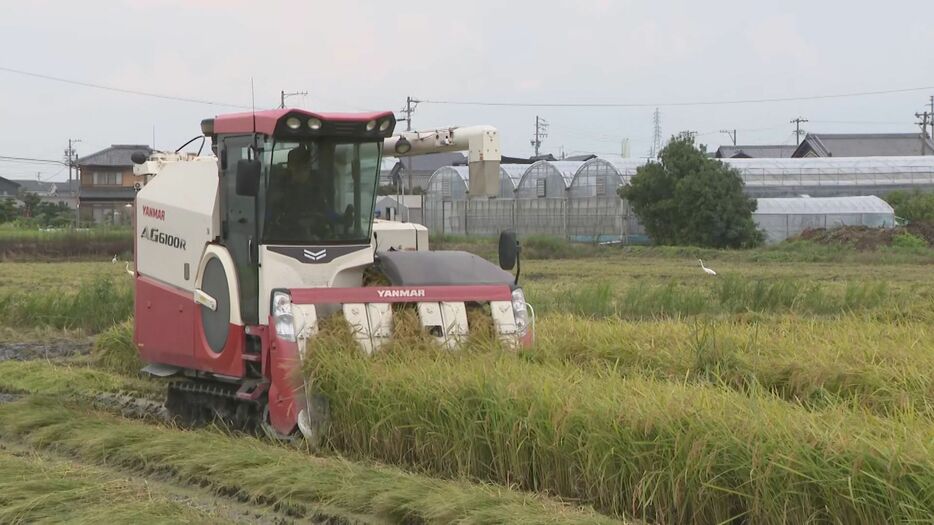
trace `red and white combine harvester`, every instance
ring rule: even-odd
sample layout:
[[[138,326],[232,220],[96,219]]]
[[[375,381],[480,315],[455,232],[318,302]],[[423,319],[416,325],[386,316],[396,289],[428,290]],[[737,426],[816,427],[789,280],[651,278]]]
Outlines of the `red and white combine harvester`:
[[[391,335],[394,302],[417,309],[421,325],[444,346],[452,347],[469,333],[467,309],[481,308],[490,315],[497,334],[510,345],[530,344],[533,329],[523,292],[510,272],[519,254],[514,234],[504,233],[500,239],[500,268],[475,255],[458,251],[428,251],[428,229],[420,225],[374,220],[374,206],[382,156],[403,156],[455,150],[468,150],[470,197],[494,196],[498,193],[500,152],[496,129],[484,126],[393,134],[395,120],[392,113],[329,114],[291,109],[224,115],[202,121],[202,134],[212,142],[213,156],[167,154],[135,155],[135,172],[149,181],[137,194],[135,225],[135,342],[149,374],[180,378],[170,385],[166,406],[171,412],[195,421],[220,418],[240,427],[262,426],[285,437],[299,432],[314,441],[327,415],[327,401],[307,390],[300,372],[306,342],[317,334],[319,319],[342,314],[353,328],[362,352],[376,352]],[[369,286],[365,276],[376,272],[387,286]]]

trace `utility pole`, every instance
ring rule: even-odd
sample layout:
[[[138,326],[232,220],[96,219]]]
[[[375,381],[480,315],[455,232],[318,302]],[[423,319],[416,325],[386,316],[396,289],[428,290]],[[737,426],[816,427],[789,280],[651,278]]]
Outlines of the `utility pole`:
[[[734,130],[720,130],[720,132],[726,134],[730,137],[732,141],[732,145],[737,146],[736,129],[732,129]]]
[[[69,188],[72,188],[72,176],[73,168],[76,168],[77,153],[74,149],[74,145],[82,141],[79,139],[68,139],[68,146],[64,153],[65,161],[69,171]],[[78,203],[79,205],[79,197],[80,181],[78,172],[76,170],[74,177],[75,183],[73,188],[75,199],[75,228],[79,228],[79,221],[80,217]]]
[[[412,130],[412,118],[417,106],[421,101],[410,96],[407,96],[405,106],[401,111],[407,116],[403,119],[406,123],[406,131],[408,132]],[[412,164],[411,156],[406,159],[408,164],[406,171],[409,189],[411,192],[413,183]]]
[[[529,142],[534,148],[534,156],[538,157],[540,153],[540,148],[542,141],[542,139],[547,138],[547,131],[549,124],[547,121],[539,116],[536,116],[534,138]]]
[[[928,136],[927,132],[927,128],[929,121],[934,121],[934,114],[927,111],[919,113],[915,113],[915,117],[920,119],[917,123],[921,128],[921,134],[920,138],[921,142],[921,154],[922,156],[927,154],[926,149],[927,149],[926,144]]]
[[[929,120],[931,128],[931,131],[929,137],[934,138],[934,95],[929,97],[930,103],[930,110],[929,114],[930,114]]]
[[[800,117],[800,116],[790,121],[790,123],[794,123],[796,126],[795,134],[796,136],[796,144],[800,145],[801,135],[807,132],[800,129],[800,124],[808,122],[808,120]]]
[[[283,89],[280,93],[280,108],[285,108],[285,101],[287,97],[300,95],[305,96],[309,95],[306,91],[298,92],[285,92]]]
[[[653,144],[650,156],[655,159],[660,152],[662,141],[661,117],[659,108],[656,108],[653,115]]]
[[[421,101],[414,98],[410,96],[407,96],[406,101],[406,106],[401,111],[406,114],[405,118],[399,120],[404,120],[406,123],[406,131],[411,131],[411,121],[412,115],[415,111],[417,106]]]
[[[684,139],[688,139],[693,141],[696,136],[698,132],[693,130],[685,130],[680,132],[679,133],[679,137]]]

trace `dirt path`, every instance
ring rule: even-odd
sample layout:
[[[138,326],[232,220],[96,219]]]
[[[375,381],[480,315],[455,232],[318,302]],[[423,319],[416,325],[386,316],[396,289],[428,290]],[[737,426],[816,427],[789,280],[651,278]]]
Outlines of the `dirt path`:
[[[0,342],[0,361],[13,360],[30,360],[43,359],[56,360],[89,354],[93,343],[89,338],[83,340],[57,340],[42,342]]]

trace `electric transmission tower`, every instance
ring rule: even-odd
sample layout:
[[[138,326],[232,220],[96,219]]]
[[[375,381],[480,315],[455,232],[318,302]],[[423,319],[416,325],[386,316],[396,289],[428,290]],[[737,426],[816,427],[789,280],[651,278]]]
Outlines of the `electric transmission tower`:
[[[653,135],[653,142],[650,157],[656,158],[659,153],[662,146],[662,140],[661,117],[659,108],[656,108],[653,115],[653,124],[654,128]]]
[[[542,141],[542,139],[547,138],[547,131],[549,124],[547,121],[539,116],[536,116],[534,138],[529,142],[534,148],[534,156],[538,157],[540,153],[540,148]]]

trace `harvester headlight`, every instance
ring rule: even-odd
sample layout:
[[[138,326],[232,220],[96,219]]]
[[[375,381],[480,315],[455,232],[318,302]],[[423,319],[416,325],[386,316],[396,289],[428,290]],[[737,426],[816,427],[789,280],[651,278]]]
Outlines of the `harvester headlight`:
[[[394,147],[396,154],[403,155],[411,151],[412,146],[410,142],[403,136],[401,136],[396,143]]]
[[[278,337],[284,340],[294,342],[296,341],[294,318],[291,300],[289,294],[282,292],[275,292],[273,296],[272,305],[272,312],[276,333]]]
[[[290,129],[295,130],[299,129],[301,125],[301,120],[296,117],[290,117],[286,120],[286,124]]]
[[[322,122],[320,119],[316,118],[310,118],[307,122],[307,126],[312,130],[319,130],[322,126]]]
[[[373,131],[376,127],[376,122],[375,120],[371,120],[366,123],[366,131]]]
[[[529,317],[527,304],[521,287],[512,291],[512,305],[518,336],[523,337],[528,333],[529,327]]]
[[[384,132],[387,131],[390,125],[390,121],[389,119],[385,119],[380,122],[379,129],[380,132]]]

